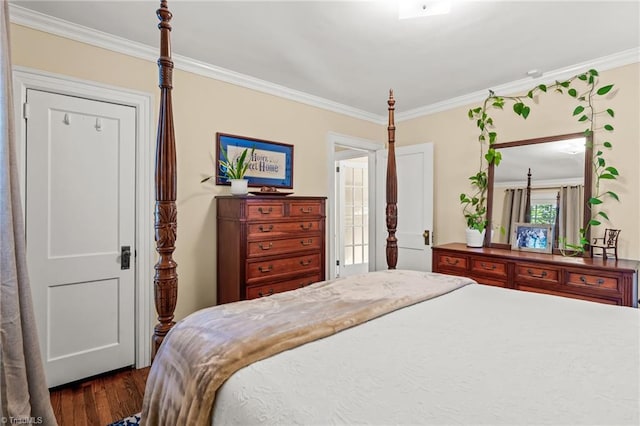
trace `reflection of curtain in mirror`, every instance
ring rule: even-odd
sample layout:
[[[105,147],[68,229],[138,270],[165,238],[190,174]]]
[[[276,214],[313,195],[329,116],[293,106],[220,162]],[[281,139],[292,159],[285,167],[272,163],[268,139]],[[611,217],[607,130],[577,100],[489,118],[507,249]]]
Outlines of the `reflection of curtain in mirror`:
[[[526,189],[522,188],[510,188],[505,190],[505,195],[501,220],[501,229],[495,230],[491,241],[503,243],[510,243],[513,226],[514,223],[524,221],[526,206]]]
[[[580,229],[583,225],[584,199],[584,185],[577,186],[564,186],[560,188],[559,216],[558,225],[559,229],[558,236],[565,239],[568,244],[580,244]]]

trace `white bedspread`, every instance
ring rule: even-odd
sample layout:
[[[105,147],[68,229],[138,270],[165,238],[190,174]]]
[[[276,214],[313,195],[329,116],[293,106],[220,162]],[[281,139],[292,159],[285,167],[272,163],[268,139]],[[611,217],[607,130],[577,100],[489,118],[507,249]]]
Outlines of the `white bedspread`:
[[[213,421],[214,425],[293,424],[389,424],[578,425],[640,425],[640,315],[639,310],[478,285],[469,285],[446,295],[403,309],[348,330],[257,362],[235,373],[220,389],[216,398]]]

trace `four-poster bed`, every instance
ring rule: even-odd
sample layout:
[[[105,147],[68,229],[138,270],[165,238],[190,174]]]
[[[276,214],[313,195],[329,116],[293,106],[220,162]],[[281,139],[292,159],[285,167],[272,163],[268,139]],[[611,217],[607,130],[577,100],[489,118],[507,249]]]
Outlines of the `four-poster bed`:
[[[389,270],[317,283],[301,289],[254,300],[227,304],[198,311],[173,326],[173,314],[177,293],[176,265],[172,258],[176,236],[176,171],[171,99],[170,13],[164,0],[159,11],[161,38],[160,79],[161,97],[156,165],[156,240],[160,257],[156,266],[155,297],[159,320],[153,338],[155,358],[147,381],[142,418],[145,425],[187,424],[192,425],[220,424],[453,423],[637,423],[639,411],[629,401],[637,401],[638,387],[628,379],[638,375],[637,340],[629,337],[629,328],[637,330],[639,317],[636,310],[591,305],[580,301],[509,291],[477,284],[469,278],[394,269],[397,261],[397,188],[394,152],[395,132],[393,95],[389,97],[387,196],[387,257]],[[604,316],[627,326],[612,328]]]

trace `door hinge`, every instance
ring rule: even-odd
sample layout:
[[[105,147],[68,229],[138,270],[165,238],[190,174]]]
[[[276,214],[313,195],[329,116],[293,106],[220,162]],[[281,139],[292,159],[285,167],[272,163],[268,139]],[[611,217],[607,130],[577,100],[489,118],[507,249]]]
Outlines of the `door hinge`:
[[[336,265],[339,266],[340,266],[340,261],[338,260],[336,260]]]
[[[340,167],[338,166],[336,166],[336,173],[339,173],[340,171]]]
[[[29,115],[30,109],[29,104],[25,102],[23,105],[23,117],[24,119],[28,119],[30,114]]]

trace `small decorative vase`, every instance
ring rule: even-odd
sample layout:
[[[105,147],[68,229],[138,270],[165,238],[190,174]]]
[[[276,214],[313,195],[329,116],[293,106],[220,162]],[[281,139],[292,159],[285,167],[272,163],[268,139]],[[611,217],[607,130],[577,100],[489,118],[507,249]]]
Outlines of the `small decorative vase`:
[[[234,195],[246,195],[248,192],[248,180],[246,179],[230,179],[231,185],[231,194]]]
[[[487,230],[479,231],[475,229],[467,228],[466,231],[466,239],[468,247],[483,247],[485,232]]]

